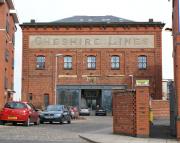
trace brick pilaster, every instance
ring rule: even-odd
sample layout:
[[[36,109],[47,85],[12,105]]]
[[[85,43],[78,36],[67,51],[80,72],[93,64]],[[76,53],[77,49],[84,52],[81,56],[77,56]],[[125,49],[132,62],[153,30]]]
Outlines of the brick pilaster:
[[[149,123],[149,87],[144,87],[140,86],[142,87],[136,87],[136,135],[139,137],[148,137],[149,135],[150,124]]]

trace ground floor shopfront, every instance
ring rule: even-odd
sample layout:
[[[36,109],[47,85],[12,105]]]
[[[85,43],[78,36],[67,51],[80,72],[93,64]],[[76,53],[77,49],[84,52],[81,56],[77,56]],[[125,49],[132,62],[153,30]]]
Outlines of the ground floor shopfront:
[[[112,110],[112,90],[115,89],[126,89],[127,87],[127,85],[76,85],[70,86],[72,85],[68,85],[66,86],[57,86],[57,103],[71,106],[76,106],[79,108],[83,107],[87,107],[91,109],[91,110],[95,110],[97,106],[103,107],[104,108],[109,112],[113,111]]]

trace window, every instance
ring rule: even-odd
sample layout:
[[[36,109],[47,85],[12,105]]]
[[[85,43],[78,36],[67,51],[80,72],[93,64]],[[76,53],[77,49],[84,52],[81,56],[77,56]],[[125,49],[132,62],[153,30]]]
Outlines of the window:
[[[9,20],[9,14],[7,14],[6,21],[6,31],[8,34],[10,29]]]
[[[13,34],[12,37],[12,43],[14,47],[15,44],[15,34]]]
[[[39,69],[45,69],[45,56],[37,56],[36,59],[36,68]]]
[[[147,67],[147,56],[141,55],[143,56],[139,56],[138,59],[138,68],[141,69],[146,69]]]
[[[44,94],[44,105],[46,108],[49,104],[49,94]]]
[[[111,59],[111,68],[114,69],[120,69],[120,57],[118,56],[112,56]]]
[[[5,75],[4,77],[4,88],[7,89],[8,87],[8,79]]]
[[[6,48],[5,53],[5,59],[7,63],[9,59],[9,52]]]
[[[12,58],[12,69],[14,69],[14,63],[15,65],[14,61],[14,58]]]
[[[94,56],[88,56],[87,59],[87,68],[90,69],[96,69],[96,57]]]
[[[21,109],[26,108],[26,105],[24,103],[14,102],[9,102],[5,104],[5,108],[17,109]]]
[[[65,56],[64,59],[64,69],[72,69],[72,57],[70,56]]]
[[[28,93],[28,101],[32,101],[33,99],[32,93]]]

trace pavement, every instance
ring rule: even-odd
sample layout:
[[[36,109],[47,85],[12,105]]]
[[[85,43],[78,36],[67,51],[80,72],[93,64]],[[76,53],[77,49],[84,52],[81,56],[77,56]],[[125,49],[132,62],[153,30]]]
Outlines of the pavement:
[[[79,134],[79,137],[90,142],[95,143],[180,143],[180,141],[178,141],[175,139],[166,139],[150,138],[141,138],[129,136],[113,134],[112,132],[112,128],[106,128],[99,130],[95,132],[89,133],[83,133]]]

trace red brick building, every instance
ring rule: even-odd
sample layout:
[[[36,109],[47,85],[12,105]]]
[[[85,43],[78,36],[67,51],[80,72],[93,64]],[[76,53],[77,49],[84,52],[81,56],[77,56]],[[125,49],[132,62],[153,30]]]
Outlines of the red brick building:
[[[177,133],[177,138],[180,139],[180,21],[179,23],[180,19],[180,1],[178,0],[174,0],[172,1],[173,3],[173,28],[172,26],[173,32],[173,48],[174,64],[174,76],[175,86],[177,108],[177,116],[175,120],[176,121]]]
[[[0,0],[0,70],[0,107],[1,109],[5,102],[12,99],[12,95],[14,87],[14,80],[13,82],[14,74],[14,47],[16,27],[15,24],[18,23],[18,19],[16,14],[14,11],[15,9],[12,0]]]
[[[134,88],[136,83],[145,82],[150,85],[150,95],[155,99],[161,99],[162,95],[162,55],[161,34],[164,24],[160,22],[155,22],[151,19],[147,22],[136,22],[112,16],[73,16],[75,17],[66,18],[58,21],[46,23],[38,23],[33,20],[29,23],[23,23],[21,26],[23,33],[23,46],[22,91],[22,99],[31,101],[38,106],[44,106],[56,103],[80,106],[88,106],[94,109],[97,104],[111,110],[112,105],[112,89],[119,89]]]

